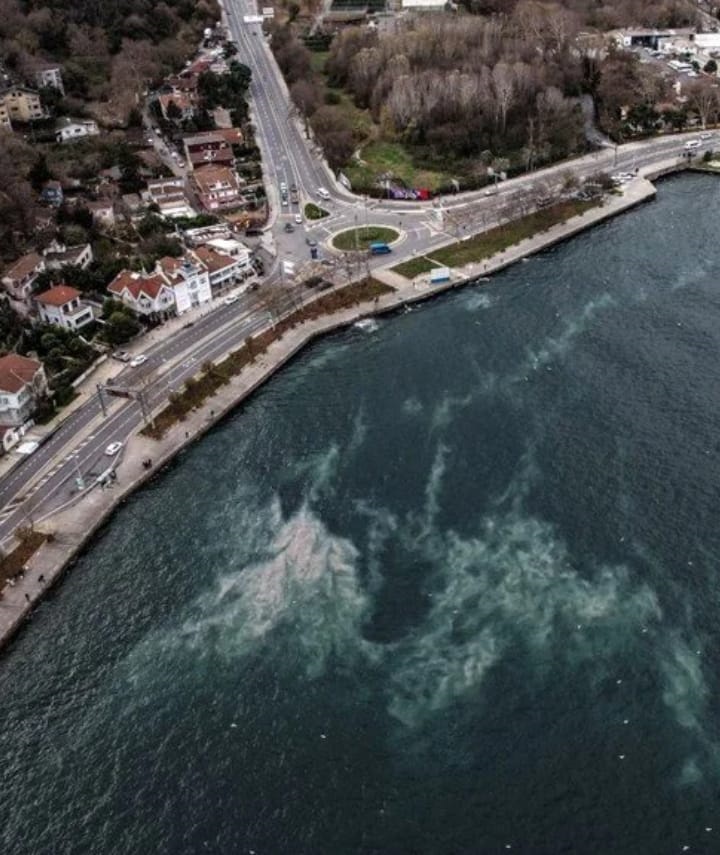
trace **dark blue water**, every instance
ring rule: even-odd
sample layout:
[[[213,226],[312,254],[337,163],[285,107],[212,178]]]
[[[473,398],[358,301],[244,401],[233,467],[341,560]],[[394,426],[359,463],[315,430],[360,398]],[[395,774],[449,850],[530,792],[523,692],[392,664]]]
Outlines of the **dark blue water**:
[[[125,505],[0,662],[0,848],[3,853],[496,853],[634,853],[720,853],[720,714],[718,700],[719,631],[720,255],[714,218],[720,187],[711,177],[691,177],[662,184],[657,201],[484,283],[380,323],[374,332],[353,329],[315,346],[163,476]]]

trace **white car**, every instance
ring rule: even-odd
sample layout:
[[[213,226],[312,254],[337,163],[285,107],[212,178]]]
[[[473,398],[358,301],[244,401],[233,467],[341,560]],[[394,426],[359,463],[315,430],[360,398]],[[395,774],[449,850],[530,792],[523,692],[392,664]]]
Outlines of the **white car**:
[[[699,139],[702,140],[706,140],[711,138],[713,133],[709,132],[704,132],[699,134]]]
[[[303,221],[302,216],[299,212],[294,215],[294,220],[296,224],[301,225]]]
[[[239,295],[235,294],[228,294],[224,299],[224,305],[231,305],[239,300]]]
[[[699,140],[688,140],[684,145],[685,149],[691,150],[699,148],[701,144]]]
[[[105,454],[108,456],[114,456],[120,451],[123,446],[123,443],[119,441],[115,441],[108,445],[105,450]]]
[[[139,354],[130,360],[130,367],[139,367],[147,361],[147,356],[143,354]]]

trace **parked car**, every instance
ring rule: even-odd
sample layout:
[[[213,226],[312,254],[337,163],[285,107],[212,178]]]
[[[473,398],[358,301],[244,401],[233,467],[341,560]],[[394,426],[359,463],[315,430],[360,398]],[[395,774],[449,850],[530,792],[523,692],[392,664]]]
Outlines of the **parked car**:
[[[303,222],[302,216],[300,213],[296,213],[294,217],[294,220],[296,224],[301,225]]]
[[[224,305],[231,305],[239,300],[239,295],[235,294],[228,294],[224,299]]]
[[[113,358],[124,363],[129,362],[132,358],[131,354],[126,351],[122,350],[118,350],[112,354]]]
[[[105,450],[105,454],[108,456],[114,456],[123,448],[123,443],[119,441],[115,441],[108,445]]]
[[[294,227],[292,223],[290,222],[286,222],[284,226],[284,230],[289,233],[294,232]]]
[[[145,363],[148,357],[143,354],[139,354],[131,359],[129,363],[131,367],[138,367]]]

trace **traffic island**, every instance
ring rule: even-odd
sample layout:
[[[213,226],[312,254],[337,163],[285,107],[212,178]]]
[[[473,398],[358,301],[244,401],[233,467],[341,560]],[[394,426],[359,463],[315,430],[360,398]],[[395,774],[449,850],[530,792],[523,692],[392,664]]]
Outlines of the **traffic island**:
[[[373,243],[389,245],[400,239],[400,232],[392,227],[370,225],[343,230],[334,235],[331,241],[331,245],[335,250],[346,251],[369,250]]]

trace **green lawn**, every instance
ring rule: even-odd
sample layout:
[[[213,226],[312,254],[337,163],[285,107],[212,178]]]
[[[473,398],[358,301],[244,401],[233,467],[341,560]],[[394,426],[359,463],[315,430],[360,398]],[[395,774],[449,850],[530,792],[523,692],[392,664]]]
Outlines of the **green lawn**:
[[[329,51],[310,51],[310,63],[313,71],[323,75],[326,61],[329,55]]]
[[[374,226],[369,226],[350,229],[341,232],[334,237],[332,243],[336,249],[345,251],[358,249],[363,250],[368,249],[370,244],[374,242],[381,242],[390,243],[394,241],[399,237],[399,233],[394,229],[386,227]]]
[[[429,272],[438,265],[446,265],[450,267],[461,267],[467,264],[484,260],[524,240],[597,206],[601,202],[595,201],[577,201],[564,202],[536,212],[511,223],[495,228],[464,241],[458,242],[432,252],[432,258],[424,257],[409,260],[391,269],[409,279]]]
[[[307,203],[304,208],[304,215],[307,220],[318,220],[323,218],[329,216],[329,212],[326,210],[313,203]]]
[[[361,162],[354,161],[344,171],[354,187],[360,188],[372,186],[379,175],[389,173],[398,179],[406,183],[409,187],[434,189],[449,182],[453,176],[442,172],[417,167],[414,163],[411,154],[400,142],[374,141],[362,146],[360,153]]]
[[[432,260],[426,256],[415,258],[402,262],[391,270],[406,278],[413,279],[417,276],[427,273],[440,266]]]

